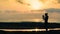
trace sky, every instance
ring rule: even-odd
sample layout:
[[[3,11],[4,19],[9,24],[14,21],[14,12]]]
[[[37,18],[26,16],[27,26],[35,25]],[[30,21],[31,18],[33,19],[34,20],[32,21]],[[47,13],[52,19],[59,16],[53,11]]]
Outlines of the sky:
[[[56,23],[60,22],[59,19],[60,21],[60,15],[59,17],[60,11],[60,0],[0,0],[0,22],[15,22],[28,21],[37,21],[35,22],[42,21],[40,22],[44,21],[42,19],[42,15],[46,12],[48,12],[49,16],[49,22],[58,22]]]

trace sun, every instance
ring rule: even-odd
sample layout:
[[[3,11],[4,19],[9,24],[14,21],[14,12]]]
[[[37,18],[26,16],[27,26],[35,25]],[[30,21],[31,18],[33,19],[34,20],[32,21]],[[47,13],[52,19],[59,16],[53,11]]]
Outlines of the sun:
[[[36,10],[37,10],[41,9],[42,5],[42,4],[43,3],[38,0],[31,0],[30,6],[31,4],[31,9]]]

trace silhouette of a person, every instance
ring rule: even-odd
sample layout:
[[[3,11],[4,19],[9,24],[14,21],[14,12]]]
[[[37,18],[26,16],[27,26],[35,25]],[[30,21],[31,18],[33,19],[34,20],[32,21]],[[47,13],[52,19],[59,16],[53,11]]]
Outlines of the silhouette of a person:
[[[47,27],[48,23],[48,17],[49,19],[48,13],[44,13],[46,14],[42,16],[45,23],[46,32],[47,30],[48,32],[48,25]]]

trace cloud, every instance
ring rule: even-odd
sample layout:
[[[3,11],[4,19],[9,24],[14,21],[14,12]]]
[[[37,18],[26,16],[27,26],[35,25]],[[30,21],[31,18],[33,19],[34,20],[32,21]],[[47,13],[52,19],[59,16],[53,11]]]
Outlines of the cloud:
[[[57,12],[59,13],[60,11],[60,9],[52,8],[46,9],[47,12],[52,12],[50,13]]]
[[[46,9],[47,13],[48,11],[49,17],[49,22],[60,22],[60,9],[50,8],[51,9]]]
[[[25,21],[32,21],[30,20],[34,21],[31,19],[41,19],[42,14],[38,13],[23,13],[25,14],[20,13],[17,11],[0,11],[0,22],[12,22]]]
[[[38,13],[30,13],[20,14],[19,12],[15,11],[8,11],[10,12],[6,11],[2,11],[1,13],[0,11],[0,23],[2,21],[3,22],[7,22],[5,21],[9,22],[13,22],[26,21],[32,21],[30,20],[35,21],[32,19],[38,19],[42,20],[42,14]],[[47,13],[48,11],[49,17],[49,22],[60,22],[60,11],[59,13],[60,9],[49,8],[51,9],[46,9]]]
[[[54,8],[58,8],[56,9],[60,8],[60,5],[57,0],[47,0],[45,4],[44,2],[44,7],[45,9]]]
[[[60,3],[60,0],[58,0],[58,3]]]

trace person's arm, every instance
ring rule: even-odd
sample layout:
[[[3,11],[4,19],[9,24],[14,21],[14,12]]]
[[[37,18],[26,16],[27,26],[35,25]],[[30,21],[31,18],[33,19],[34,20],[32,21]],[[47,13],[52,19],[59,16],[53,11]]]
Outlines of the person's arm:
[[[42,15],[43,19],[44,21],[44,15]]]

